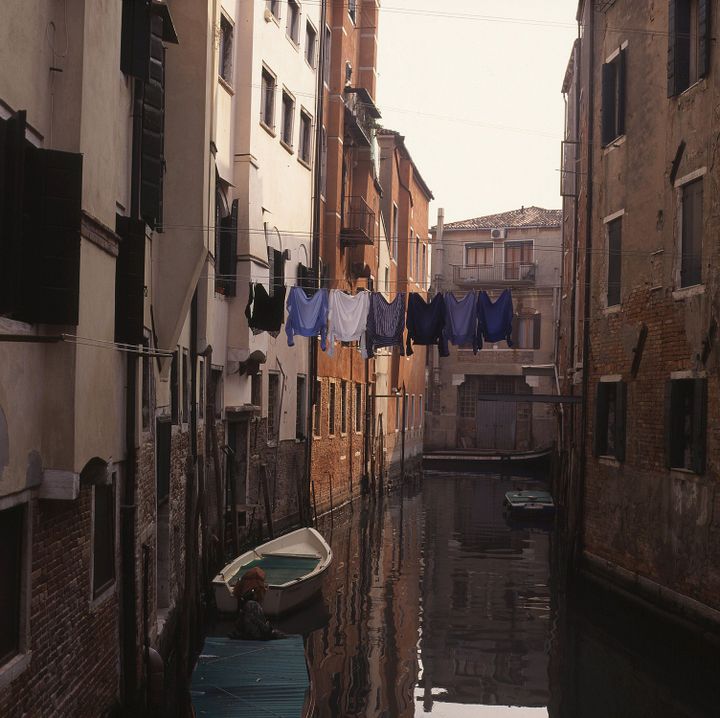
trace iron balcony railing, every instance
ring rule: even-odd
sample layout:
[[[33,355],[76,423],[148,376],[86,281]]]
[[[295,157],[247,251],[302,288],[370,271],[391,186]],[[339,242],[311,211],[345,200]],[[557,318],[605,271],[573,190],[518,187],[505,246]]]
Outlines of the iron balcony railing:
[[[345,97],[346,117],[345,128],[358,144],[368,147],[372,145],[376,123],[380,115],[369,94],[364,88],[346,88],[344,95]]]
[[[359,196],[351,196],[345,198],[342,217],[341,238],[344,244],[363,244],[372,245],[375,241],[376,226],[375,213],[363,198]]]
[[[454,283],[460,285],[531,285],[535,283],[536,278],[537,262],[512,262],[510,263],[497,263],[489,265],[453,265],[453,272]]]

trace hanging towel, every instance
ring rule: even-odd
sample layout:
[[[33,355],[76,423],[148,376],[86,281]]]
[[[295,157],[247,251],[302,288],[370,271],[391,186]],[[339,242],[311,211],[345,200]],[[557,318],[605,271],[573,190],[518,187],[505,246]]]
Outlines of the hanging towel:
[[[334,344],[336,340],[344,342],[359,341],[361,350],[365,355],[366,345],[366,334],[368,314],[371,294],[367,291],[361,291],[355,295],[351,295],[339,290],[331,290],[329,294],[328,339],[328,356],[334,356]]]
[[[309,337],[320,336],[322,351],[326,350],[328,307],[328,290],[324,288],[319,289],[310,299],[301,287],[293,286],[290,291],[287,302],[288,317],[285,328],[289,346],[294,346],[294,335]]]
[[[401,355],[404,355],[403,342],[403,334],[405,326],[405,293],[400,291],[392,302],[388,302],[382,294],[375,292],[371,295],[367,326],[366,348],[363,357],[368,358],[374,356],[375,349],[386,347],[399,346]]]
[[[444,331],[446,340],[456,346],[464,346],[471,345],[476,354],[478,350],[476,294],[472,291],[459,301],[452,292],[445,293],[445,304],[446,318]]]
[[[509,347],[513,347],[512,336],[513,304],[510,289],[505,289],[493,303],[486,291],[481,292],[478,298],[477,307],[478,322],[477,333],[478,348],[482,348],[483,340],[494,343],[499,341],[506,340]]]
[[[274,295],[270,297],[263,284],[249,284],[249,297],[245,312],[249,326],[255,335],[267,331],[273,338],[278,336],[284,320],[284,307],[286,292],[286,286],[276,288]]]
[[[440,356],[445,357],[449,356],[447,341],[444,336],[445,318],[445,302],[443,296],[439,292],[428,304],[420,294],[414,292],[409,295],[407,311],[407,347],[406,352],[409,357],[413,354],[411,342],[417,345],[438,345]]]

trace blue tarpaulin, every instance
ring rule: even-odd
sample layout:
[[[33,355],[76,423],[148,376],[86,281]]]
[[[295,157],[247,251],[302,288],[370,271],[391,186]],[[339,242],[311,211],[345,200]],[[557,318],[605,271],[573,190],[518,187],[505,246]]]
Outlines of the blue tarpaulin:
[[[192,685],[192,701],[197,717],[204,716],[230,718],[261,718],[265,716],[279,718],[302,718],[309,682],[302,636],[291,636],[284,639],[263,642],[234,640],[227,638],[212,637],[207,638],[193,674]]]

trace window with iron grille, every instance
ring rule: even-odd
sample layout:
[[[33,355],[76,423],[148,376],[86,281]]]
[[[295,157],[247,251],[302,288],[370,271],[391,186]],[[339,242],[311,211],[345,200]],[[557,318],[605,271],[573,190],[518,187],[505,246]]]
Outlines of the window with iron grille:
[[[707,378],[687,378],[667,381],[665,398],[666,464],[668,468],[685,470],[700,474],[705,473],[706,465],[707,403]]]
[[[355,411],[355,431],[359,433],[362,429],[362,384],[356,382],[355,387],[355,403],[354,407]]]
[[[276,373],[270,373],[268,377],[268,406],[267,415],[268,439],[272,439],[277,434],[278,428],[278,422],[280,386],[280,376]]]
[[[115,579],[115,485],[114,480],[108,484],[98,484],[93,487],[93,596],[97,596],[109,587]]]
[[[347,402],[348,398],[347,385],[347,381],[343,380],[341,382],[341,433],[347,433]]]
[[[458,387],[458,415],[463,418],[475,418],[476,414],[477,396],[477,387],[475,383],[466,381]]]
[[[330,382],[329,387],[329,398],[328,407],[329,419],[328,426],[330,435],[335,435],[335,423],[336,419],[335,415],[336,403],[336,385],[334,382]]]
[[[600,382],[597,388],[594,444],[594,452],[596,456],[605,456],[614,458],[620,461],[625,461],[626,409],[627,384],[621,380],[611,382]]]

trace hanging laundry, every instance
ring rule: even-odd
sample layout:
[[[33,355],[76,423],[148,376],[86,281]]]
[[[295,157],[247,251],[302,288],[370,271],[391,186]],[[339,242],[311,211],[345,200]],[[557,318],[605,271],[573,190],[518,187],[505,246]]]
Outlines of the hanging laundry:
[[[269,295],[263,284],[249,284],[249,297],[245,312],[249,326],[255,335],[265,331],[275,338],[279,335],[284,319],[284,307],[286,292],[286,286],[276,287],[273,297]]]
[[[438,345],[440,356],[445,357],[449,356],[447,341],[444,336],[445,318],[445,302],[442,294],[438,293],[429,303],[418,293],[413,292],[409,295],[407,311],[407,347],[406,352],[409,357],[413,354],[412,343],[419,345]]]
[[[478,318],[477,335],[478,348],[482,348],[483,340],[492,343],[505,340],[509,347],[513,347],[512,335],[513,305],[511,291],[507,289],[493,302],[485,290],[480,293],[477,303],[477,314]]]
[[[324,288],[318,290],[312,297],[308,297],[304,290],[296,286],[291,288],[287,303],[288,316],[285,328],[289,346],[294,346],[294,335],[309,337],[320,336],[322,350],[326,351],[328,308],[328,290]]]
[[[476,294],[472,291],[459,301],[452,292],[445,293],[445,314],[446,318],[444,331],[446,340],[456,346],[472,346],[474,353],[478,352],[477,319],[477,299]]]
[[[329,306],[328,329],[329,340],[328,355],[334,356],[334,344],[336,340],[344,342],[359,341],[361,350],[365,355],[366,349],[366,332],[371,293],[367,291],[361,291],[355,295],[351,295],[339,290],[331,290],[329,294]]]
[[[388,302],[382,294],[373,292],[371,296],[367,325],[366,349],[362,356],[367,359],[373,356],[376,349],[386,347],[399,346],[401,355],[404,355],[403,342],[403,334],[405,327],[405,293],[400,291],[392,302]]]

